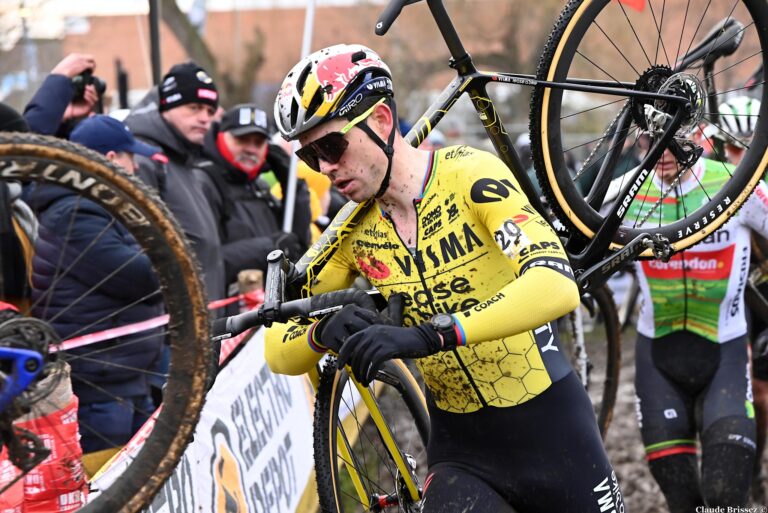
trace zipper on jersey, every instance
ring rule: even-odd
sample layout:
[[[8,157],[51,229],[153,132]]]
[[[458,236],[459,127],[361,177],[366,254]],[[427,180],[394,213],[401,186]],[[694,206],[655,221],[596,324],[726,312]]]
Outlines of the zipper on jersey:
[[[424,291],[428,292],[429,305],[433,315],[438,313],[433,303],[431,293],[423,273],[424,263],[419,250],[419,210],[418,206],[419,200],[415,199],[412,202],[416,216],[415,245],[411,254],[421,283],[423,287]],[[465,374],[479,401],[483,407],[487,407],[488,404],[474,380],[468,368],[460,356],[456,347],[451,350],[459,365]],[[385,214],[385,218],[390,222],[396,235],[406,250],[410,252],[409,246],[405,244],[397,229],[396,224],[390,216]]]

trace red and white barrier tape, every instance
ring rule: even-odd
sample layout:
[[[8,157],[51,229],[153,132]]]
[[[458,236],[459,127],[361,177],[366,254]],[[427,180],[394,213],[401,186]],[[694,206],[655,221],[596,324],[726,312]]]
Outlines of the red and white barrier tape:
[[[64,351],[137,333],[155,328],[167,324],[169,319],[168,313],[160,316],[139,322],[84,335],[63,341],[62,343],[49,348],[49,352],[53,352]],[[210,302],[208,305],[208,310],[215,310],[230,305],[243,299],[247,299],[249,303],[259,306],[263,302],[264,296],[263,291],[257,291],[246,294],[242,294]],[[228,343],[233,340],[241,340],[243,337],[235,337],[226,342]]]

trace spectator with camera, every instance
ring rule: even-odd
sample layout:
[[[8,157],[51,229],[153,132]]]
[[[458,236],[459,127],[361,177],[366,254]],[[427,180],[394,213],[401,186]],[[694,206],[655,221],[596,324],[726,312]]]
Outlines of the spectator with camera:
[[[79,122],[95,113],[101,113],[103,109],[102,98],[106,90],[106,83],[93,74],[96,65],[93,55],[73,53],[68,55],[53,68],[24,110],[24,116],[32,132],[66,138]]]
[[[173,65],[163,79],[156,92],[158,101],[148,103],[124,120],[137,138],[162,149],[168,162],[137,156],[138,176],[157,190],[176,218],[192,245],[198,260],[202,267],[205,286],[210,300],[225,297],[226,291],[225,275],[218,224],[199,180],[195,178],[194,169],[201,162],[202,144],[218,107],[218,91],[213,81],[203,68],[192,62]]]
[[[266,258],[269,252],[276,248],[282,249],[293,260],[298,259],[309,245],[309,225],[310,221],[309,194],[306,183],[302,180],[298,181],[292,234],[281,231],[283,209],[279,200],[273,196],[267,183],[259,177],[265,171],[273,171],[283,187],[287,185],[288,169],[290,160],[283,148],[269,143],[270,134],[267,113],[252,104],[236,105],[225,113],[220,123],[214,122],[204,140],[204,156],[209,159],[195,170],[217,218],[224,256],[227,282],[231,284],[236,281],[238,272],[245,269],[266,270]]]

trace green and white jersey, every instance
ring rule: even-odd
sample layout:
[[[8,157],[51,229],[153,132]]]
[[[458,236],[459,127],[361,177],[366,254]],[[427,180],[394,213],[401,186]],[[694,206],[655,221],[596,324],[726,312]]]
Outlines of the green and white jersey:
[[[726,342],[747,333],[744,297],[750,256],[750,229],[768,238],[768,188],[762,180],[757,188],[733,218],[693,248],[677,254],[668,262],[650,260],[637,263],[643,299],[637,332],[651,338],[657,338],[676,331],[685,330],[695,333],[717,343]],[[660,217],[665,224],[681,218],[698,208],[722,186],[731,168],[719,162],[701,159],[691,171],[695,176],[668,194],[644,224],[650,230]],[[641,219],[668,189],[668,185],[664,184],[652,173],[630,207],[626,220]]]

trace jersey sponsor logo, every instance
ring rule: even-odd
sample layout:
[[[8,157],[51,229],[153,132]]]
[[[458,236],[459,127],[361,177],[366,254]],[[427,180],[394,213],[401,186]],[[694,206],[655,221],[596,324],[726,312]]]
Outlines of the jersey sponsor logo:
[[[556,242],[542,241],[542,242],[530,244],[522,248],[519,252],[520,260],[522,261],[528,258],[536,255],[536,253],[545,252],[552,254],[556,254],[562,251],[560,244]]]
[[[381,243],[371,242],[366,240],[358,239],[353,243],[359,247],[368,249],[385,250],[395,250],[400,248],[400,245],[392,242],[388,241]]]
[[[680,280],[684,278],[709,281],[726,279],[730,276],[735,246],[731,245],[720,250],[708,252],[689,252],[675,255],[667,262],[656,260],[645,261],[641,263],[643,271],[649,279],[671,279]]]
[[[571,278],[575,277],[573,271],[568,261],[563,259],[549,258],[537,258],[530,261],[523,266],[520,273],[522,275],[530,269],[536,267],[546,267],[554,270],[567,277]]]
[[[442,237],[435,243],[428,244],[425,249],[416,251],[415,256],[405,255],[401,258],[395,254],[395,260],[402,271],[406,276],[410,276],[413,271],[412,259],[416,261],[416,267],[423,272],[426,268],[424,257],[428,258],[434,268],[438,268],[457,259],[473,252],[476,247],[481,247],[484,245],[482,241],[467,223],[464,223],[462,229],[463,239],[454,231]]]
[[[465,295],[475,290],[466,277],[455,277],[448,283],[442,282],[429,289],[416,291],[412,293],[405,293],[404,304],[408,313],[404,316],[408,321],[405,325],[415,325],[432,317],[434,311],[440,313],[457,313],[471,308],[478,304],[479,300],[473,297],[455,298],[454,295]]]
[[[745,245],[742,249],[742,253],[740,256],[740,261],[738,282],[736,291],[729,308],[729,316],[734,317],[740,313],[741,309],[741,304],[744,294],[744,289],[746,284],[746,280],[748,272],[749,254],[749,248]]]
[[[702,240],[702,244],[717,244],[726,243],[730,241],[730,230],[722,228],[710,234]]]
[[[368,277],[375,280],[381,280],[387,278],[391,273],[390,269],[382,262],[371,255],[367,256],[368,257],[358,256],[356,259],[357,264],[361,271]]]
[[[442,211],[442,206],[438,204],[438,206],[426,214],[421,219],[421,226],[423,230],[423,238],[429,238],[439,231],[443,225],[441,217]]]
[[[542,353],[553,351],[560,352],[555,335],[549,322],[544,325],[539,327],[534,330],[534,336],[537,345]]]
[[[454,203],[453,203],[449,205],[448,204],[448,201],[446,201],[446,206],[447,204],[448,206],[447,210],[448,220],[449,223],[453,222],[455,219],[459,217],[459,211],[458,206]]]
[[[531,246],[530,240],[520,227],[519,227],[514,219],[507,219],[502,224],[499,229],[494,232],[494,238],[504,254],[511,259],[515,258],[523,248]],[[522,218],[527,219],[527,216],[515,216],[515,218]]]
[[[476,312],[480,312],[491,306],[505,297],[505,296],[501,291],[487,300],[479,303],[472,308],[472,311]],[[472,313],[468,311],[465,311],[464,314],[465,317],[469,317]]]
[[[489,203],[501,201],[509,197],[511,191],[519,192],[517,188],[507,179],[498,180],[487,178],[481,178],[473,183],[470,193],[471,199],[476,203]]]
[[[448,160],[465,157],[471,155],[472,151],[468,147],[464,146],[459,147],[451,150],[444,153],[444,159]]]
[[[625,510],[621,493],[615,472],[611,471],[611,476],[603,479],[598,485],[593,488],[593,492],[598,495],[597,502],[600,513],[623,513]]]
[[[759,184],[755,191],[756,196],[761,200],[761,201],[765,207],[768,207],[768,196],[763,188]]]
[[[387,233],[382,231],[379,231],[375,228],[367,228],[363,230],[364,235],[369,236],[367,237],[381,238],[385,238],[387,237]]]

